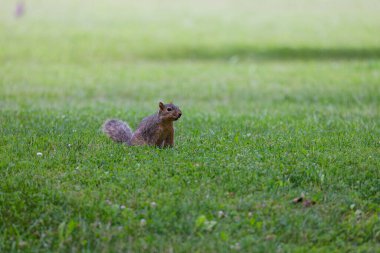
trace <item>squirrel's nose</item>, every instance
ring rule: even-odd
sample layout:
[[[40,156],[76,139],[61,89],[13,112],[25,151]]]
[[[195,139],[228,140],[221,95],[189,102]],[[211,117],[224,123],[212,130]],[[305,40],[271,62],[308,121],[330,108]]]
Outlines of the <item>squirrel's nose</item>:
[[[182,115],[182,113],[179,113],[178,117],[179,119]]]

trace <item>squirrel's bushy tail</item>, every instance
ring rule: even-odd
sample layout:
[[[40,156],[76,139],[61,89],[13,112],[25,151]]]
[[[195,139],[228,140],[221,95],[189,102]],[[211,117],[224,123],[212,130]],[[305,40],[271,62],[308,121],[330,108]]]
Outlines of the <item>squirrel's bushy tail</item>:
[[[103,132],[109,136],[110,138],[116,142],[120,142],[125,143],[129,145],[132,137],[132,132],[129,126],[124,122],[119,120],[113,119],[106,121],[103,126]]]

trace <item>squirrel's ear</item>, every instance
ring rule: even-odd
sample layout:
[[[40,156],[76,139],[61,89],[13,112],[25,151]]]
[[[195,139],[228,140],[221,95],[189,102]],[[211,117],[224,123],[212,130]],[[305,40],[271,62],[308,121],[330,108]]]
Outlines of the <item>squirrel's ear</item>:
[[[162,102],[159,102],[159,108],[162,110],[164,110],[165,106]]]

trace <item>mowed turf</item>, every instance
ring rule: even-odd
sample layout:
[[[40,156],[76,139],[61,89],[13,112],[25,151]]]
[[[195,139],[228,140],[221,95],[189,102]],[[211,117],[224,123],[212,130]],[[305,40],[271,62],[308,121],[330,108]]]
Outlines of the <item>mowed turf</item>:
[[[378,1],[218,1],[62,1],[26,1],[24,16],[13,17],[16,1],[3,2],[0,11],[0,252],[340,252],[379,252],[380,238],[380,5]],[[159,100],[177,103],[184,115],[176,124],[176,148],[129,147],[113,143],[101,133],[101,125],[108,118],[121,118],[135,128],[141,119],[157,111]],[[292,203],[293,199],[301,196],[316,204]]]

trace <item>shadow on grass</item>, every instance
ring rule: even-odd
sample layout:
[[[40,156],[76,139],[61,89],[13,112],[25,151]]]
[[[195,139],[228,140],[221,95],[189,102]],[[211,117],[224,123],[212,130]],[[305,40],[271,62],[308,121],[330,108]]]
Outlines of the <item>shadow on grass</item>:
[[[328,61],[333,60],[357,60],[380,59],[380,48],[295,48],[283,47],[262,49],[246,46],[232,46],[219,48],[207,47],[201,46],[203,47],[185,48],[187,47],[166,49],[149,53],[144,56],[154,59],[172,59],[215,60],[227,60],[242,59],[248,60],[250,59],[259,60],[324,60]]]

